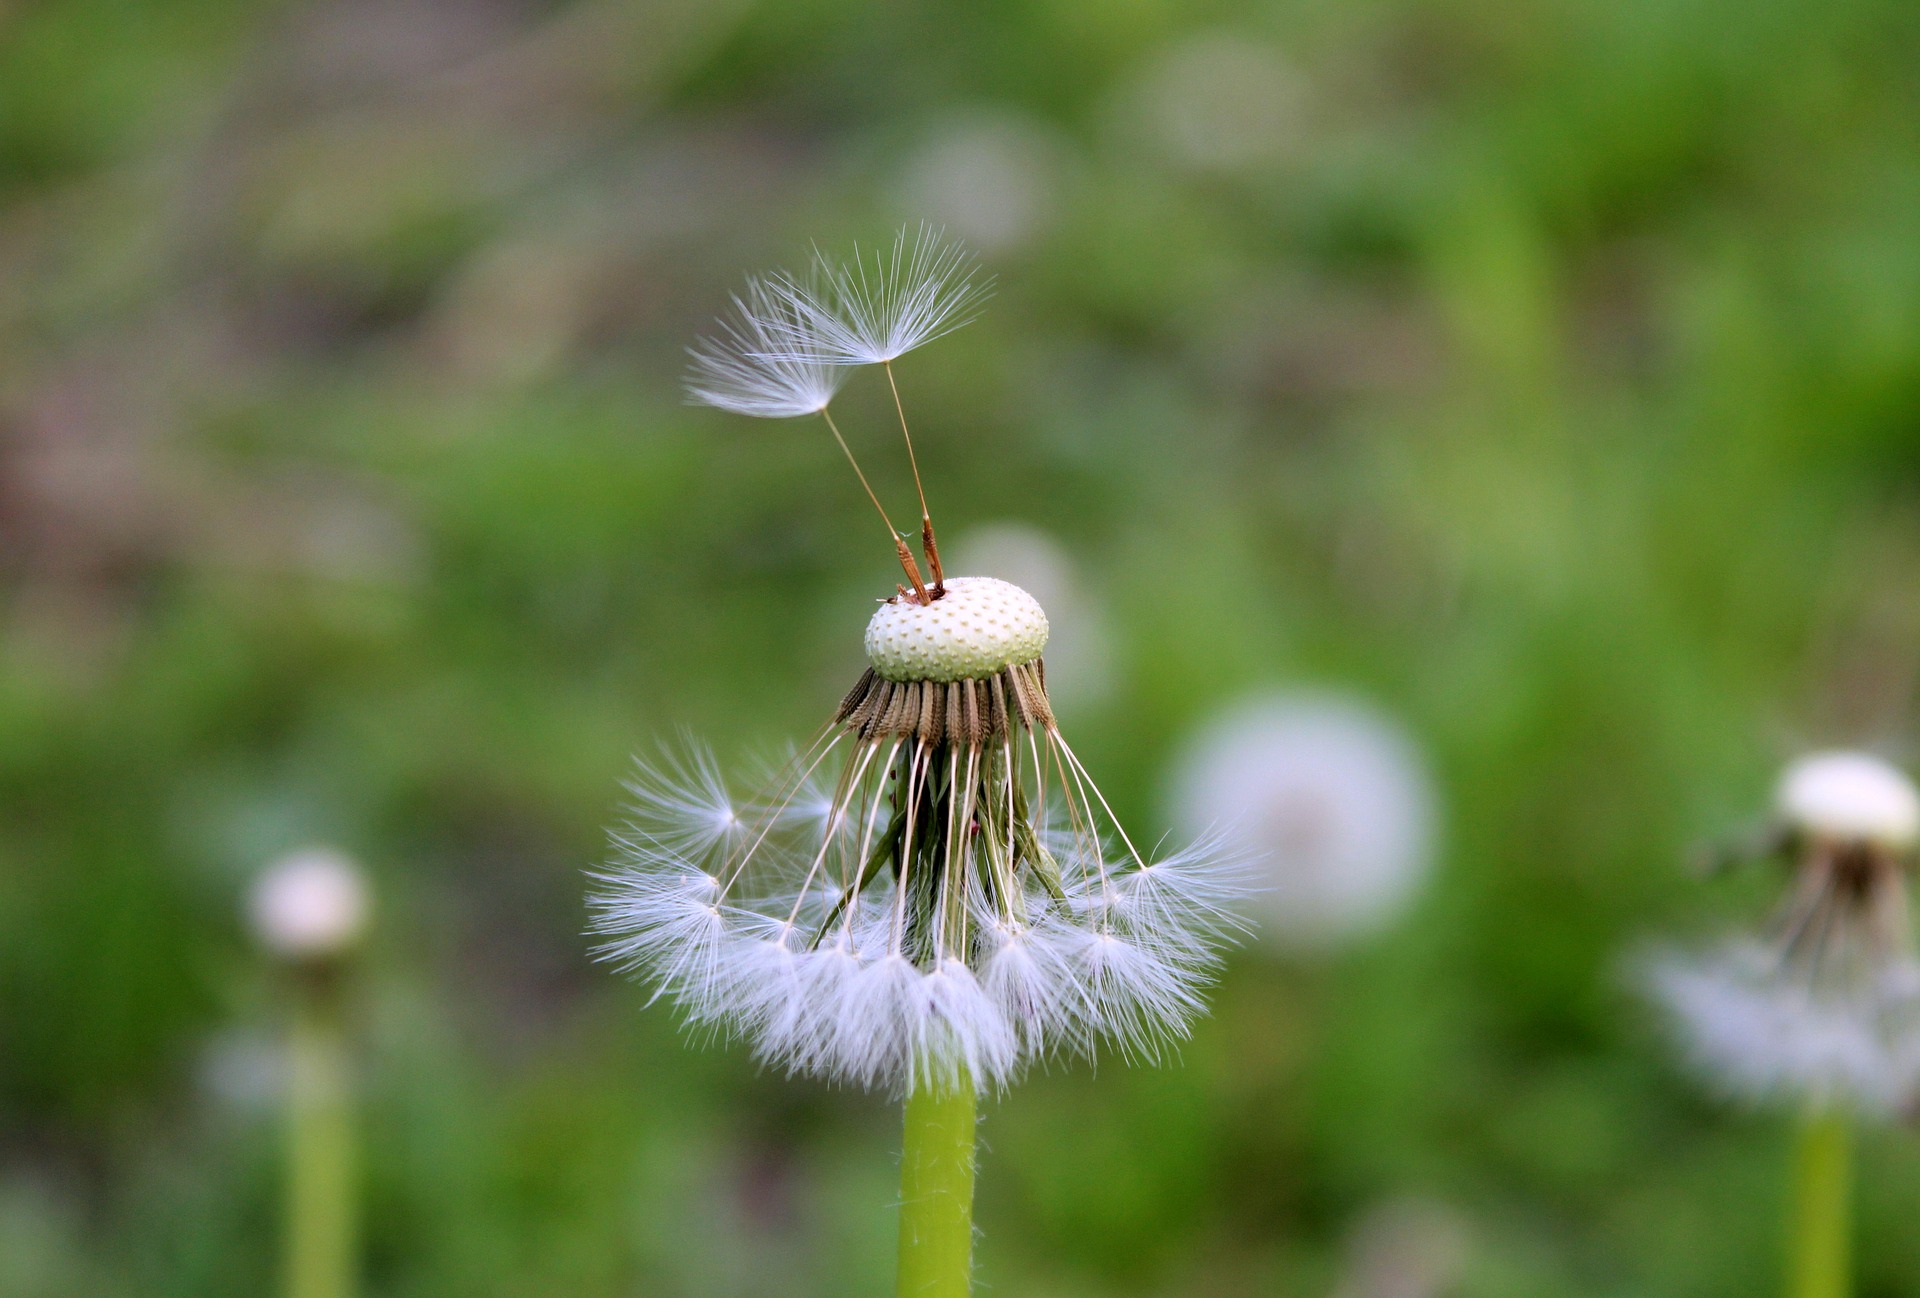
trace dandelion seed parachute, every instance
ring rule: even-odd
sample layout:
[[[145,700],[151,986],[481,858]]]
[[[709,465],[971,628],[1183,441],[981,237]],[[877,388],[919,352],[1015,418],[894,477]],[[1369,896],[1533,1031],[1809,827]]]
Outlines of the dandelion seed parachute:
[[[858,249],[845,262],[816,251],[812,277],[805,282],[783,277],[770,284],[793,324],[767,354],[784,362],[810,361],[850,366],[884,364],[968,324],[991,292],[990,282],[981,279],[971,256],[962,248],[946,241],[938,230],[923,224],[916,230],[901,229],[891,249],[867,254]]]
[[[732,313],[719,321],[720,334],[702,340],[689,350],[691,360],[686,386],[689,401],[759,418],[790,418],[820,413],[827,408],[848,376],[846,367],[823,358],[809,340],[808,323],[801,311],[797,286],[790,281],[749,278],[744,292],[734,297]]]
[[[944,598],[923,605],[910,596],[883,603],[867,629],[869,668],[843,700],[829,728],[760,798],[738,803],[716,791],[710,757],[643,766],[634,782],[633,814],[594,906],[605,957],[638,971],[697,1026],[749,1041],[762,1060],[793,1072],[903,1093],[924,1082],[998,1088],[1038,1060],[1110,1047],[1127,1056],[1149,1056],[1187,1032],[1222,944],[1238,929],[1228,863],[1207,845],[1154,860],[1134,849],[1053,720],[1044,677],[1045,614],[1024,590],[989,578],[949,578]],[[829,770],[832,793],[821,803],[817,789]]]

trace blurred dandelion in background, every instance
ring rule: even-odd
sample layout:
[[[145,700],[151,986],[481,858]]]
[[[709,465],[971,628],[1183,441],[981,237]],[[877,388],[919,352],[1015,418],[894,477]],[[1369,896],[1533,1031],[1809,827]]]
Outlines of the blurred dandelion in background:
[[[1776,791],[1777,845],[1793,867],[1789,895],[1762,935],[1737,935],[1704,955],[1665,954],[1651,960],[1649,975],[1694,1065],[1711,1085],[1754,1100],[1787,1099],[1881,1115],[1904,1113],[1920,1094],[1920,960],[1915,959],[1905,875],[1920,832],[1920,800],[1906,775],[1873,755],[1831,751],[1802,758],[1786,770]]]
[[[905,163],[897,187],[900,205],[909,210],[926,213],[958,237],[986,252],[1003,254],[1020,250],[1042,238],[1056,216],[1065,149],[1039,121],[1012,112],[983,108],[937,122]]]
[[[1374,1205],[1361,1216],[1348,1235],[1346,1271],[1333,1298],[1439,1298],[1457,1292],[1468,1260],[1470,1238],[1466,1223],[1458,1212],[1444,1203],[1418,1197],[1396,1197]]]
[[[342,852],[324,846],[300,850],[277,861],[256,879],[249,899],[249,916],[255,938],[263,948],[275,956],[293,963],[327,962],[345,955],[362,939],[369,918],[370,902],[365,877],[356,863]]]
[[[1246,862],[1262,930],[1279,946],[1310,951],[1366,936],[1391,923],[1415,896],[1432,868],[1437,836],[1438,802],[1424,756],[1415,740],[1394,717],[1359,697],[1319,691],[1268,691],[1232,701],[1188,741],[1166,780],[1168,819],[1182,834],[1218,834],[1224,848]]]
[[[1648,961],[1646,980],[1670,1016],[1690,1064],[1716,1089],[1751,1100],[1792,1102],[1803,1112],[1790,1257],[1792,1293],[1812,1298],[1848,1293],[1851,1273],[1851,1127],[1858,1119],[1885,1120],[1910,1115],[1920,1091],[1920,960],[1916,960],[1905,879],[1920,841],[1920,794],[1904,772],[1870,753],[1833,751],[1810,754],[1789,766],[1777,784],[1771,852],[1789,864],[1789,892],[1762,934],[1735,936],[1702,956],[1663,952]]]
[[[1114,657],[1111,621],[1103,600],[1072,555],[1052,533],[1030,523],[1010,520],[977,524],[961,534],[951,548],[958,570],[993,573],[1029,592],[1047,611],[1049,630],[1047,657],[1050,669],[1049,696],[1056,709],[1070,712],[1080,705],[1096,705],[1111,696],[1114,682]]]
[[[1156,53],[1124,94],[1123,111],[1164,155],[1179,165],[1201,171],[1241,171],[1284,158],[1303,137],[1301,117],[1307,95],[1303,77],[1274,46],[1234,31],[1214,30],[1194,34]]]

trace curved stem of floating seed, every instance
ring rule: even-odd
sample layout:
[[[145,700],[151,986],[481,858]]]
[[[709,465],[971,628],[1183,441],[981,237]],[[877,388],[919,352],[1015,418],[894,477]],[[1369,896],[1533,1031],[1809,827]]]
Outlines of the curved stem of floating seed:
[[[977,1094],[963,1067],[956,1078],[930,1067],[914,1085],[904,1107],[897,1279],[897,1298],[966,1298],[970,1295],[973,1235],[972,1216],[977,1130]]]
[[[885,523],[903,570],[909,579],[920,602],[924,604],[929,602],[928,592],[911,551],[893,524],[857,462],[847,443],[826,407],[822,407],[820,413],[856,474],[863,488]]]
[[[339,984],[332,971],[308,971],[295,989],[293,1017],[288,1044],[286,1279],[288,1298],[351,1298],[357,1287],[356,1145],[349,1077],[351,1068]]]
[[[1846,1298],[1851,1291],[1851,1127],[1846,1113],[1828,1104],[1810,1110],[1801,1121],[1795,1163],[1794,1217],[1790,1238],[1788,1298]]]
[[[737,862],[729,868],[726,876],[721,882],[716,901],[722,901],[741,877],[755,854],[778,822],[779,818],[818,768],[844,736],[844,732],[832,731],[823,736],[824,742],[815,740],[819,750],[810,763],[792,781],[788,792],[767,816],[758,834]],[[794,763],[797,768],[804,755]]]
[[[943,571],[913,443],[910,435],[891,360],[883,361],[909,457],[923,519],[922,540],[923,548],[933,578],[936,597],[945,593]]]

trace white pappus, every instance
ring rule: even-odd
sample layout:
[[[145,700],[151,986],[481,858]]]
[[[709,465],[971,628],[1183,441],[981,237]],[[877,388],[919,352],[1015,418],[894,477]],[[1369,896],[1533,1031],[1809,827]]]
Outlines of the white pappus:
[[[1148,1056],[1187,1031],[1222,944],[1241,924],[1232,909],[1239,881],[1208,844],[1156,858],[1135,849],[1054,722],[1044,684],[1045,615],[1023,590],[990,578],[947,578],[945,597],[926,606],[901,597],[880,606],[866,637],[871,667],[842,703],[831,727],[761,798],[734,802],[718,787],[706,755],[641,766],[631,816],[594,904],[604,955],[646,979],[696,1026],[749,1041],[763,1061],[799,1073],[903,1092],[925,1078],[997,1088],[1043,1057],[1092,1053],[1104,1042],[1125,1056]],[[823,813],[816,786],[824,770],[835,772]]]

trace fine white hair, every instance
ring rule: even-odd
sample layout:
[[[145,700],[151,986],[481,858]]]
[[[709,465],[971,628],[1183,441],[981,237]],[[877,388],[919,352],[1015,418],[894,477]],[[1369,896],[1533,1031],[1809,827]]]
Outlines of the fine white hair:
[[[1901,770],[1881,758],[1868,753],[1838,750],[1812,753],[1793,762],[1782,775],[1776,791],[1776,804],[1781,816],[1795,829],[1832,840],[1874,843],[1902,851],[1920,842],[1920,795],[1911,779]]]
[[[911,741],[831,738],[796,758],[766,793],[742,800],[725,793],[711,757],[702,750],[637,766],[629,820],[615,835],[616,857],[592,900],[601,956],[635,972],[681,1008],[692,1029],[748,1042],[762,1061],[793,1073],[902,1092],[928,1082],[997,1089],[1037,1062],[1110,1048],[1124,1057],[1153,1057],[1188,1032],[1224,945],[1241,925],[1230,906],[1240,891],[1228,857],[1211,842],[1160,856],[1135,854],[1058,733],[1049,731],[932,761]],[[978,800],[952,813],[978,827],[953,839],[943,866],[916,856],[903,883],[874,863],[896,788],[967,775],[970,766],[987,772]],[[817,807],[820,768],[837,757],[842,767],[826,809]],[[1023,832],[1002,815],[1019,805],[1037,828]],[[1019,875],[1038,859],[1053,873],[1045,880]],[[928,921],[965,936],[957,941],[915,926]]]
[[[809,343],[809,326],[801,308],[805,293],[789,280],[755,277],[732,300],[732,312],[719,320],[719,334],[702,339],[688,350],[691,360],[686,385],[688,400],[752,417],[789,418],[821,413],[830,404],[849,373],[845,366],[822,357]]]
[[[990,282],[980,277],[971,254],[929,225],[901,228],[890,249],[856,250],[844,262],[816,250],[812,273],[805,281],[779,277],[770,289],[781,298],[790,325],[767,354],[784,362],[823,363],[852,366],[885,363],[972,322],[990,292]]]
[[[1843,983],[1813,983],[1785,962],[1777,948],[1741,939],[1699,956],[1663,952],[1645,962],[1647,984],[1668,1012],[1690,1062],[1708,1082],[1736,1096],[1758,1101],[1800,1099],[1822,1104],[1842,1104],[1887,1117],[1908,1109],[1920,1095],[1920,964],[1905,955],[1891,957],[1865,975]]]
[[[1315,950],[1374,931],[1396,916],[1431,870],[1437,802],[1421,751],[1401,723],[1364,700],[1326,691],[1269,691],[1235,700],[1193,737],[1170,774],[1167,800],[1170,821],[1188,836],[1214,834],[1222,849],[1244,861],[1268,936],[1282,946]]]

